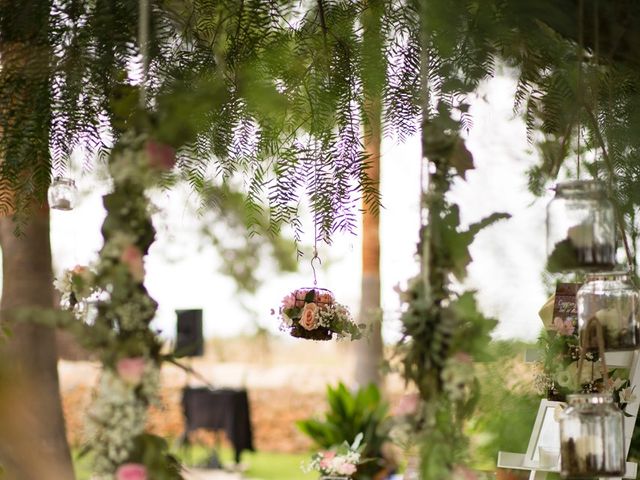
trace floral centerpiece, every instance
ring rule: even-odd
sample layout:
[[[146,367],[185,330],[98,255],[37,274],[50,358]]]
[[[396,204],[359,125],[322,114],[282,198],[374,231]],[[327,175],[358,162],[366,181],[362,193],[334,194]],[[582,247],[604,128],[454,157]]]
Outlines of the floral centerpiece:
[[[351,446],[346,442],[336,449],[318,452],[313,456],[311,462],[302,468],[307,472],[316,470],[322,475],[322,479],[349,479],[356,473],[358,465],[361,461],[361,453],[364,448],[364,444],[362,444],[363,434],[359,433]]]
[[[332,292],[323,288],[313,287],[311,288],[301,288],[292,292],[283,298],[279,311],[279,317],[281,321],[281,329],[289,332],[291,336],[315,340],[331,340],[335,334],[338,338],[349,338],[353,340],[361,338],[364,325],[359,325],[355,323],[347,307],[337,302]]]

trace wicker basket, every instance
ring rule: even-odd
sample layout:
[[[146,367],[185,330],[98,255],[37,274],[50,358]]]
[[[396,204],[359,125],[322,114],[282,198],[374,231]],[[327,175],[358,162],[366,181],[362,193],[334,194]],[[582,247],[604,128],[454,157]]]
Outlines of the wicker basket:
[[[293,337],[313,340],[324,341],[331,340],[333,336],[332,332],[328,328],[324,327],[319,327],[315,329],[311,330],[307,330],[298,324],[294,323],[290,330],[290,335]]]

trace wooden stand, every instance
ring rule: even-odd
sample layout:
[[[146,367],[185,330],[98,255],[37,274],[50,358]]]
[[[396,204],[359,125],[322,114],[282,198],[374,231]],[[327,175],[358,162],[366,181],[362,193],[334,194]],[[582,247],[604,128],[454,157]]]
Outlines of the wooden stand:
[[[545,468],[535,465],[527,455],[534,451],[537,442],[537,438],[544,419],[539,412],[529,443],[527,454],[506,452],[499,451],[497,465],[500,468],[530,471],[529,480],[544,480],[549,472],[559,472],[559,468]],[[609,368],[629,368],[629,375],[630,387],[635,387],[636,394],[640,396],[640,350],[625,352],[606,352],[606,363]],[[640,403],[637,398],[633,403],[627,404],[625,411],[629,416],[625,416],[624,423],[625,447],[626,456],[628,454],[638,411],[639,411]],[[624,479],[635,479],[637,472],[637,463],[627,461]],[[525,361],[535,361],[538,354],[528,351],[525,356]],[[541,409],[543,417],[545,409]],[[544,405],[545,399],[540,404]]]

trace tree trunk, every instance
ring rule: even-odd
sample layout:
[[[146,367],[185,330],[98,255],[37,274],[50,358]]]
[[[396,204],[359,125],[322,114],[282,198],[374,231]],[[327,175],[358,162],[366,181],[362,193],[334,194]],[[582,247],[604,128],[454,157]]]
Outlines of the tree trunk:
[[[355,380],[358,386],[365,386],[371,383],[380,384],[382,379],[381,372],[381,364],[383,360],[383,346],[381,332],[381,322],[382,318],[380,296],[380,256],[379,215],[371,211],[369,206],[363,204],[362,277],[359,319],[360,323],[364,323],[371,328],[370,335],[366,338],[357,342],[355,346],[356,354]],[[368,173],[370,179],[375,187],[379,189],[380,179],[380,107],[379,102],[370,102],[368,128],[365,137],[365,150],[369,156],[370,166]]]
[[[0,382],[0,462],[6,470],[7,478],[13,480],[72,480],[74,476],[70,453],[67,442],[59,389],[55,333],[53,329],[32,324],[13,324],[10,317],[10,310],[22,307],[53,308],[52,268],[49,229],[49,209],[35,207],[19,238],[14,235],[15,222],[9,217],[0,217],[0,245],[2,249],[3,275],[3,286],[0,317],[1,324],[12,331],[7,342],[0,340],[0,363],[5,368],[0,374],[0,379],[11,379],[11,383]]]

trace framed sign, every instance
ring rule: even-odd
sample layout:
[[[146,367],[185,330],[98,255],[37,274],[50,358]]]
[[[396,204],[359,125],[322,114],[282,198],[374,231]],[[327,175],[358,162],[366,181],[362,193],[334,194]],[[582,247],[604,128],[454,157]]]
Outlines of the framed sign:
[[[530,439],[524,461],[524,465],[528,467],[543,467],[550,468],[557,467],[557,459],[559,458],[560,446],[560,428],[558,423],[555,418],[556,407],[566,405],[561,402],[545,400],[541,400],[540,405]],[[542,452],[543,458],[540,457]]]

